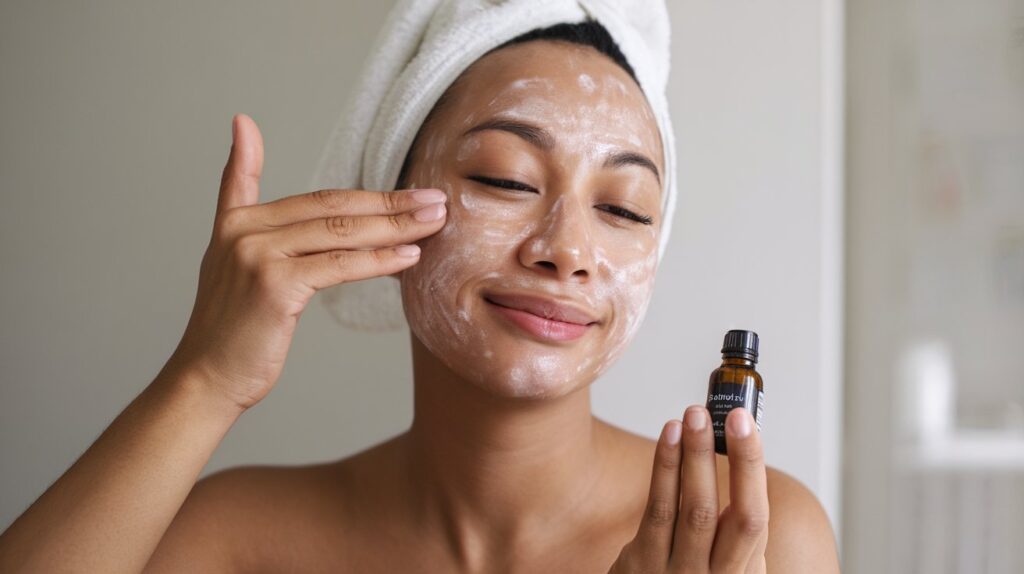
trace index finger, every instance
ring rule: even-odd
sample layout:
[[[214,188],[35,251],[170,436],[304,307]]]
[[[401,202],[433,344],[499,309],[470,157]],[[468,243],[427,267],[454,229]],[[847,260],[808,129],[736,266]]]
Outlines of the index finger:
[[[637,533],[632,542],[629,560],[630,571],[659,572],[663,571],[667,565],[671,554],[673,534],[678,511],[679,489],[679,474],[681,455],[679,445],[682,423],[677,420],[671,420],[664,426],[656,448],[649,494],[642,520]]]
[[[256,221],[271,227],[278,227],[315,219],[346,215],[355,216],[400,214],[430,204],[447,202],[447,194],[440,189],[427,188],[389,191],[376,191],[345,189],[324,189],[302,194],[285,197],[274,201],[248,207]]]

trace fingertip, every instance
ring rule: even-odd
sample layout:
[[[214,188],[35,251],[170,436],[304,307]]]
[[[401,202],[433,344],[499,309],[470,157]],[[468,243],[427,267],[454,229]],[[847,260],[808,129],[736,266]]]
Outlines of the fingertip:
[[[738,438],[745,438],[750,435],[753,429],[753,420],[749,411],[743,407],[736,407],[729,412],[726,418],[726,428],[728,433]]]
[[[683,422],[689,431],[698,432],[705,430],[707,422],[710,418],[708,411],[703,405],[692,405],[684,411]]]
[[[394,248],[394,251],[401,257],[410,258],[414,258],[420,256],[421,250],[419,246],[415,244],[409,244],[407,245],[400,245]]]
[[[442,203],[446,203],[448,199],[447,194],[442,190],[434,188],[424,188],[420,189],[410,190],[410,195],[417,203],[426,205]]]
[[[673,418],[664,425],[661,437],[661,441],[669,446],[674,446],[678,444],[680,440],[682,427],[682,422]]]
[[[417,222],[424,223],[436,223],[444,219],[447,214],[447,206],[443,203],[433,203],[419,208],[412,212],[412,216]]]
[[[244,122],[247,115],[243,113],[237,113],[232,116],[232,136],[233,142],[236,141],[238,137],[242,130],[241,125]]]

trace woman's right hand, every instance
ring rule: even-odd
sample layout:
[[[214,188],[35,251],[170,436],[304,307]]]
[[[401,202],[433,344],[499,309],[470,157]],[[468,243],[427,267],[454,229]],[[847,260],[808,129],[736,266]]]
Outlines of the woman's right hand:
[[[768,536],[769,508],[766,471],[762,446],[753,418],[745,408],[733,408],[726,417],[725,427],[729,467],[729,504],[720,512],[714,439],[710,416],[705,406],[693,405],[684,412],[684,421],[672,420],[665,425],[657,445],[647,506],[636,536],[621,551],[609,574],[663,573],[668,574],[765,574],[767,567],[765,555]]]
[[[263,164],[263,142],[258,127],[250,117],[238,113],[233,119],[233,143],[223,172],[211,240],[201,263],[197,293],[191,316],[180,342],[164,370],[196,375],[244,410],[258,403],[279,379],[300,315],[316,291],[336,284],[396,273],[418,262],[420,249],[412,242],[439,231],[444,223],[446,194],[439,190],[408,190],[388,192],[328,189],[287,197],[264,204],[258,204],[259,185]]]

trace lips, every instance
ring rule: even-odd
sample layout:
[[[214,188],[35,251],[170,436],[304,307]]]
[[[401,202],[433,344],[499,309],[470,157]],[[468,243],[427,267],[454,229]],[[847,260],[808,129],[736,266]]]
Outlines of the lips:
[[[580,307],[543,297],[520,294],[501,294],[489,293],[484,298],[500,306],[527,312],[547,320],[584,326],[599,322],[593,314]]]
[[[571,341],[583,337],[597,322],[594,315],[581,308],[542,297],[517,294],[489,294],[484,297],[487,305],[506,321],[542,342],[554,342]]]

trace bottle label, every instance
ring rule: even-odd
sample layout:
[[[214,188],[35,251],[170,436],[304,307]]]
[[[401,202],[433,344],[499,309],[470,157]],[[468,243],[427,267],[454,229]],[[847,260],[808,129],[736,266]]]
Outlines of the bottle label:
[[[764,412],[764,393],[762,389],[757,392],[757,404],[755,414],[755,419],[756,427],[759,433],[761,431],[762,427]]]
[[[746,408],[754,418],[757,430],[761,432],[761,420],[763,416],[763,391],[756,390],[756,384],[717,383],[711,386],[706,405],[712,420],[712,426],[716,442],[720,447],[719,452],[724,451],[725,435],[725,421],[728,414],[733,408],[740,407]]]

